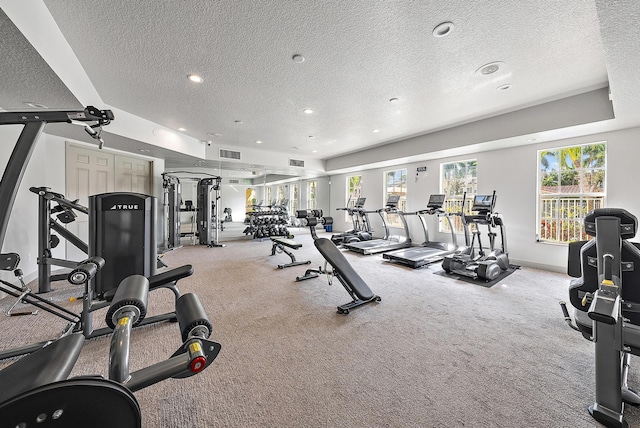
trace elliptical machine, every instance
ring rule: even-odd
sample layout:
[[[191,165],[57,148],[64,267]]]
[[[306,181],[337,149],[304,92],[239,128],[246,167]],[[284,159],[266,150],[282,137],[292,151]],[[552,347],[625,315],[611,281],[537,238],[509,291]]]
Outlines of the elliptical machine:
[[[337,210],[346,210],[350,216],[353,224],[353,228],[338,234],[331,235],[331,240],[334,244],[339,245],[343,243],[349,243],[361,241],[367,241],[372,239],[372,231],[368,217],[368,213],[364,209],[364,205],[367,199],[363,197],[359,197],[353,207],[349,207],[349,201],[346,208],[337,208]]]
[[[480,280],[489,281],[496,279],[501,273],[509,268],[509,263],[506,240],[506,233],[502,216],[494,211],[496,202],[496,191],[491,195],[476,195],[471,210],[477,213],[473,215],[461,215],[466,236],[472,235],[471,241],[467,247],[461,251],[445,257],[442,264],[443,270],[449,274],[456,274]],[[482,245],[480,226],[486,226],[489,240],[489,252],[487,253]],[[495,248],[497,233],[493,231],[495,227],[499,227],[501,238],[501,248]],[[474,225],[474,230],[470,232],[470,225]],[[477,240],[477,256],[475,244]]]

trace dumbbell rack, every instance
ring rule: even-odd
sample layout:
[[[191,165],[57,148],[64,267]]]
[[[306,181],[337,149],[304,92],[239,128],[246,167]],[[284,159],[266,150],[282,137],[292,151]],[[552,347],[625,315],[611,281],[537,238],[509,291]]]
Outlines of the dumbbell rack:
[[[255,239],[267,238],[273,236],[289,236],[290,234],[287,228],[289,221],[289,216],[286,208],[277,208],[277,209],[258,211],[248,213],[249,221],[249,225],[245,228],[244,233],[246,235],[251,235]]]

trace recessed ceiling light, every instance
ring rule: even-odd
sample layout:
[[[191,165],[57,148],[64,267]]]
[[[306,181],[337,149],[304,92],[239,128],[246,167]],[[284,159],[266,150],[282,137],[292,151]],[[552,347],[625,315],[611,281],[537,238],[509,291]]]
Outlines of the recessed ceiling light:
[[[398,98],[394,98],[396,97],[389,99],[389,102],[392,103],[397,103],[399,101]]]
[[[256,140],[255,143],[257,144],[261,144],[264,143],[260,140]]]
[[[510,84],[505,84],[498,86],[496,89],[499,91],[504,91],[510,89],[512,85]]]
[[[298,54],[296,54],[292,56],[292,60],[297,63],[301,63],[305,61],[305,59],[302,55]]]
[[[311,151],[313,152],[311,153],[316,153],[319,151],[315,149]]]
[[[450,34],[455,27],[453,23],[451,22],[443,22],[435,27],[433,30],[433,36],[438,38],[443,37],[444,37]]]
[[[201,83],[203,82],[203,78],[200,76],[196,74],[190,74],[187,76],[190,81],[197,83]]]
[[[505,64],[504,62],[500,61],[496,61],[484,65],[478,68],[475,72],[477,74],[487,75],[492,74],[500,70],[500,68],[504,66]]]
[[[372,132],[374,133],[378,133],[381,131],[378,129],[373,129]]]
[[[33,102],[24,102],[24,104],[30,107],[35,108],[39,108],[44,109],[48,108],[46,105]]]
[[[300,147],[294,146],[290,148],[294,149],[292,150],[300,150]]]
[[[526,141],[530,142],[534,142],[537,141],[537,138],[531,138]]]
[[[179,131],[183,132],[187,130],[186,129],[182,127],[179,127],[178,130]]]
[[[221,133],[217,133],[209,132],[205,135],[212,137],[221,137],[222,135]]]
[[[241,120],[234,120],[234,123],[239,124],[243,124],[243,121]]]
[[[315,112],[312,110],[313,109],[307,108],[302,111],[306,114],[311,114]]]
[[[138,149],[139,152],[144,153],[148,153],[151,151],[147,149]]]

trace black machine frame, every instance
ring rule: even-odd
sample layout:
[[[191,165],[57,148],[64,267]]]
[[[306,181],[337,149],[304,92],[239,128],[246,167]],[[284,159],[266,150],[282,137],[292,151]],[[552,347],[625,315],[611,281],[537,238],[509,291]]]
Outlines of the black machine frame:
[[[222,227],[222,223],[220,219],[220,189],[222,178],[218,176],[214,176],[204,178],[199,180],[197,186],[197,223],[199,243],[211,247],[226,247],[219,242],[219,232]]]
[[[68,230],[63,225],[75,221],[76,216],[75,211],[89,216],[88,208],[66,198],[61,194],[52,191],[46,187],[32,187],[28,190],[37,195],[39,200],[38,217],[38,293],[46,293],[51,291],[51,281],[67,280],[67,273],[51,275],[51,265],[69,268],[75,268],[79,262],[52,257],[52,249],[58,245],[60,239],[50,233],[54,231],[81,251],[87,256],[89,255],[88,244]],[[58,218],[52,218],[53,213]],[[52,206],[53,202],[57,205]]]

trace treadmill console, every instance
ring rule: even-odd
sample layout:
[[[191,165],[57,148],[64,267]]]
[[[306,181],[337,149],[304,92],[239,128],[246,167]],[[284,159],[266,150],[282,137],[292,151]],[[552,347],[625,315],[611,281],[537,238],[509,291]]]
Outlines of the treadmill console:
[[[359,197],[356,202],[355,204],[355,208],[363,208],[366,201],[366,197]]]
[[[393,195],[389,196],[386,204],[386,208],[390,209],[394,209],[398,207],[398,205],[400,197],[399,195]]]
[[[445,201],[445,195],[443,194],[437,194],[433,195],[430,195],[430,196],[427,207],[430,209],[436,210],[442,208],[443,205]]]
[[[474,199],[473,204],[471,211],[484,212],[493,212],[494,207],[496,199],[494,195],[476,195]]]

